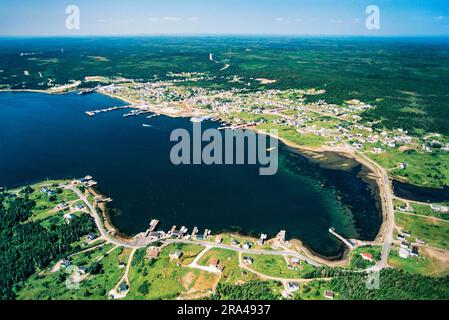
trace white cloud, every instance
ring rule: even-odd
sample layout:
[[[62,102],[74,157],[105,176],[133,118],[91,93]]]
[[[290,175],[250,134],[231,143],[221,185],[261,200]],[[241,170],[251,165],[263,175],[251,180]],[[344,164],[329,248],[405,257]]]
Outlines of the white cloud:
[[[198,17],[189,17],[188,16],[187,21],[193,22],[198,21],[201,19]]]
[[[279,17],[274,20],[277,22],[282,22],[285,20],[281,17]]]
[[[444,16],[438,16],[434,18],[437,20],[443,20],[447,18]]]

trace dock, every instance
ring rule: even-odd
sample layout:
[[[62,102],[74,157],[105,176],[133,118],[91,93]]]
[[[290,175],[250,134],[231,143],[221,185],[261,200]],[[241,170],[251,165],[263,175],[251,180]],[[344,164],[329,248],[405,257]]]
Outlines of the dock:
[[[95,110],[91,111],[87,111],[85,112],[88,116],[92,117],[98,114],[112,111],[129,108],[128,106],[116,106],[114,107],[113,107],[102,109]]]
[[[330,233],[336,237],[336,238],[340,240],[351,250],[355,248],[355,246],[351,241],[346,239],[342,236],[338,234],[335,230],[336,229],[332,227],[330,228],[329,229],[329,233]]]

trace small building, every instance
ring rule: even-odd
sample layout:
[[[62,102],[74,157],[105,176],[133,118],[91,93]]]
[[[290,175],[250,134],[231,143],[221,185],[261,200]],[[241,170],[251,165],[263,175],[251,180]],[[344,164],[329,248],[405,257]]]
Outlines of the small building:
[[[407,259],[408,258],[410,254],[409,250],[408,250],[404,248],[400,248],[399,253],[399,257],[405,259]]]
[[[120,284],[118,289],[119,293],[123,293],[122,294],[127,292],[129,289],[129,287],[127,283],[124,282]]]
[[[87,267],[85,266],[80,266],[77,268],[78,274],[83,275],[87,273]]]
[[[404,242],[401,242],[400,247],[404,249],[409,249],[410,245],[411,244],[406,241],[402,241]]]
[[[97,236],[95,233],[90,233],[87,235],[87,239],[88,241],[92,241],[94,240],[98,237]]]
[[[290,292],[294,292],[300,289],[300,287],[299,283],[293,282],[288,282],[287,285],[287,287]]]
[[[364,260],[372,262],[373,260],[373,255],[368,253],[360,253],[360,255],[362,258]]]
[[[262,233],[258,242],[260,245],[263,245],[265,242],[267,238],[267,234],[264,234]]]
[[[69,213],[68,213],[63,216],[64,220],[68,223],[69,223],[76,217],[73,214]]]
[[[120,264],[118,265],[120,269],[124,269],[126,267],[126,263],[122,261],[118,263]]]
[[[254,260],[253,258],[249,256],[245,256],[244,258],[243,256],[243,263],[248,264],[253,264]]]
[[[410,252],[410,255],[414,257],[419,257],[419,251],[418,247],[414,246]]]
[[[66,259],[63,259],[61,263],[61,267],[66,268],[68,268],[71,264],[70,260]]]
[[[84,209],[85,207],[83,205],[79,204],[75,206],[74,209],[80,211]]]
[[[220,244],[221,244],[223,240],[221,235],[218,235],[215,240],[215,243]]]
[[[232,239],[231,242],[232,245],[235,246],[239,246],[240,244],[240,242],[238,240],[234,239]]]
[[[248,250],[253,246],[253,243],[249,242],[245,242],[243,245],[243,249]]]
[[[169,254],[169,258],[175,260],[180,259],[183,254],[180,250],[176,250],[175,252]]]
[[[290,260],[293,265],[297,265],[301,264],[301,260],[297,257],[292,257]]]
[[[65,210],[69,208],[69,205],[66,203],[62,203],[57,206],[57,210]]]
[[[326,299],[330,299],[330,300],[334,299],[334,292],[330,290],[325,290],[324,292],[324,296]]]

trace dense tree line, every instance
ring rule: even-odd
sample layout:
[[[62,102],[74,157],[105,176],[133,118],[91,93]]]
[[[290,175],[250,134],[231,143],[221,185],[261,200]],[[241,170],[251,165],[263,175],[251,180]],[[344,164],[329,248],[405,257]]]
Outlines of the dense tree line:
[[[379,285],[378,289],[368,289],[366,283],[367,274],[351,272],[333,279],[330,284],[333,290],[339,293],[342,299],[354,300],[434,300],[449,299],[449,277],[431,277],[411,274],[397,269],[385,269],[381,271],[379,278]]]
[[[0,193],[0,300],[10,300],[15,298],[15,293],[20,287],[22,283],[38,269],[46,268],[51,261],[62,257],[77,250],[69,245],[78,240],[82,236],[94,230],[94,224],[90,217],[84,215],[68,224],[54,225],[48,231],[38,221],[32,222],[25,222],[32,214],[35,202],[29,199],[30,189],[23,189],[19,196],[15,196],[4,193]]]
[[[258,281],[250,281],[246,283],[241,285],[235,285],[229,284],[219,283],[217,287],[216,292],[211,298],[213,300],[277,300],[281,297],[274,293],[270,282]]]

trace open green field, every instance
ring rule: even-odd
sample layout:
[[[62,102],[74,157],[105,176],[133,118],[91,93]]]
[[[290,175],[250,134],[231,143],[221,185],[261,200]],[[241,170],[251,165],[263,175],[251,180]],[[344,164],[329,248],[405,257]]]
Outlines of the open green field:
[[[419,274],[431,276],[441,276],[449,274],[449,270],[447,269],[445,264],[429,256],[423,254],[422,249],[419,257],[410,257],[406,259],[400,258],[397,250],[392,250],[388,262],[389,264],[394,267],[408,272],[414,274]]]
[[[124,269],[119,268],[119,263],[127,261],[130,251],[129,249],[117,248],[108,253],[111,246],[107,245],[91,252],[78,255],[72,258],[72,266],[86,266],[89,271],[86,275],[81,275],[79,279],[79,287],[71,287],[67,281],[73,274],[73,270],[62,268],[57,271],[50,270],[40,274],[35,274],[25,282],[25,284],[18,294],[18,299],[49,300],[67,300],[77,299],[102,300],[108,298],[108,291],[114,287],[123,275]]]
[[[397,168],[400,163],[407,163],[408,167],[405,169],[394,169],[389,172],[395,177],[406,179],[409,182],[420,186],[431,187],[440,187],[444,185],[449,185],[449,153],[447,152],[439,151],[431,153],[423,152],[418,152],[413,150],[402,152],[397,149],[387,149],[385,153],[379,154],[367,153],[366,155],[377,162],[383,167],[387,169]]]
[[[217,275],[194,269],[188,268],[178,265],[177,261],[170,260],[169,254],[180,247],[175,245],[171,245],[163,249],[158,258],[150,260],[145,259],[145,249],[139,249],[133,258],[132,265],[129,275],[129,279],[131,283],[131,287],[126,299],[134,299],[138,300],[147,299],[174,299],[182,295],[188,294],[191,289],[191,292],[208,294],[214,282],[218,283]],[[195,249],[187,246],[186,251]],[[182,246],[180,250],[184,252]]]
[[[303,277],[305,273],[312,271],[314,267],[304,262],[301,263],[301,265],[293,266],[294,269],[289,269],[287,264],[289,264],[283,256],[271,255],[243,255],[252,257],[254,260],[253,264],[247,266],[250,268],[265,275],[282,278],[287,278],[294,279]]]
[[[363,246],[365,247],[361,247],[354,249],[356,250],[351,251],[350,269],[365,269],[370,266],[375,265],[376,262],[380,260],[382,247],[380,246]],[[373,257],[373,261],[369,261],[362,259],[361,255],[360,254],[363,253],[367,253],[372,255]]]

